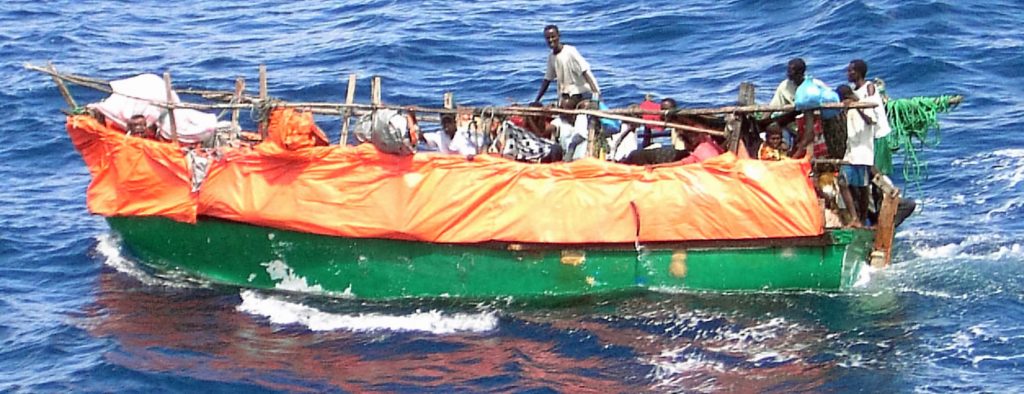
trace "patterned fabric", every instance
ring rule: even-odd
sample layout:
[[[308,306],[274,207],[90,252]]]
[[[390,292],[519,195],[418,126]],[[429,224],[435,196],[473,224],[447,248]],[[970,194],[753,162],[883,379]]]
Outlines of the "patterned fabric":
[[[549,162],[561,160],[561,149],[553,142],[549,140],[541,138],[532,133],[509,122],[505,122],[503,126],[505,135],[504,145],[501,152],[503,157],[523,162]]]
[[[846,153],[847,137],[846,123],[845,116],[839,116],[832,118],[826,118],[822,120],[823,131],[829,159],[842,159]]]

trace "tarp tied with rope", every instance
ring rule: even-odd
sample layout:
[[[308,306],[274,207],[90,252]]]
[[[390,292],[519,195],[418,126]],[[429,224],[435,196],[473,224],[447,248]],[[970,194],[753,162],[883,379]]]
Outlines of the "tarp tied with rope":
[[[69,116],[66,128],[94,177],[87,194],[89,211],[106,216],[160,216],[191,223],[202,215],[275,228],[334,236],[395,239],[450,243],[471,243],[491,241],[553,243],[631,243],[637,241],[736,240],[812,236],[823,234],[823,220],[815,193],[807,177],[809,163],[801,161],[775,162],[739,159],[730,153],[698,164],[644,168],[589,159],[557,164],[524,164],[484,154],[471,159],[460,155],[423,154],[397,156],[381,153],[368,143],[354,147],[327,146],[310,113],[278,108],[271,113],[267,141],[252,148],[225,148],[209,159],[205,180],[194,193],[189,159],[176,145],[128,136],[85,115]]]

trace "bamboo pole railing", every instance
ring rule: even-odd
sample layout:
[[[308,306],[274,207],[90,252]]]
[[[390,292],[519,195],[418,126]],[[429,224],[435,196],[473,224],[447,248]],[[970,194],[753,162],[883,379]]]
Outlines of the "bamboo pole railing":
[[[723,131],[657,120],[641,119],[641,115],[681,116],[716,115],[735,113],[756,113],[789,112],[798,110],[794,105],[775,106],[765,105],[744,105],[707,108],[686,108],[658,111],[648,111],[632,108],[624,108],[604,110],[588,109],[578,109],[572,110],[556,108],[519,106],[500,106],[445,108],[401,105],[328,102],[286,102],[227,91],[184,88],[176,90],[179,94],[195,95],[219,103],[203,104],[181,102],[173,104],[174,108],[183,108],[201,110],[228,110],[251,109],[255,106],[264,105],[302,109],[318,114],[339,116],[352,115],[362,115],[369,112],[382,109],[405,110],[442,115],[468,111],[477,114],[485,113],[505,116],[512,115],[526,116],[559,114],[572,115],[581,114],[645,125],[672,128],[686,131],[707,133],[718,136],[725,136]],[[54,67],[42,67],[26,63],[24,68],[46,74],[57,80],[109,93],[113,93],[108,81],[91,77],[59,72]],[[832,109],[873,108],[875,103],[856,102],[852,103],[825,103],[818,108]],[[955,96],[950,99],[950,104],[960,104],[963,96]],[[169,107],[167,102],[151,102],[156,106]],[[437,118],[423,117],[424,121],[438,121]]]

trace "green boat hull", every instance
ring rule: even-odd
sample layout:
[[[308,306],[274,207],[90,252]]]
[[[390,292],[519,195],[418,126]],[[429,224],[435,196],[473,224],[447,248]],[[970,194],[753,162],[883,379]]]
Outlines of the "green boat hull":
[[[311,292],[368,299],[389,299],[411,297],[444,297],[477,298],[515,297],[520,299],[607,294],[651,289],[661,291],[751,291],[807,289],[840,290],[853,285],[871,250],[874,233],[868,230],[831,230],[821,237],[799,239],[648,244],[638,249],[635,245],[528,245],[501,243],[464,245],[427,243],[380,239],[355,239],[310,234],[205,218],[192,225],[157,217],[107,217],[111,228],[119,234],[128,252],[144,263],[158,269],[180,271],[217,283],[244,287]]]

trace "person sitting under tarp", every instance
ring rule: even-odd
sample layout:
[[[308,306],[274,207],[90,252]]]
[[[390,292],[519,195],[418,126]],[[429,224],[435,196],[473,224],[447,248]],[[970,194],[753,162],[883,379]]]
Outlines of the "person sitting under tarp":
[[[192,109],[180,108],[173,110],[174,128],[170,119],[170,111],[163,107],[169,102],[173,104],[181,103],[177,93],[172,90],[169,94],[162,78],[154,74],[143,74],[130,78],[109,82],[113,93],[101,102],[87,105],[89,109],[103,114],[106,120],[117,127],[126,130],[129,119],[137,115],[144,116],[147,124],[153,124],[162,140],[172,140],[175,133],[182,144],[207,144],[212,141],[219,126],[216,115],[206,113]]]
[[[157,132],[155,125],[147,125],[146,116],[139,114],[131,117],[126,124],[126,131],[128,135],[140,137],[155,140],[162,140]]]
[[[778,123],[772,122],[768,126],[765,132],[765,139],[760,145],[757,151],[757,158],[760,160],[767,160],[776,161],[789,158],[788,153],[789,147],[784,141],[783,135],[781,127]]]
[[[538,137],[551,140],[556,133],[556,128],[552,123],[552,116],[549,114],[539,114],[537,115],[528,115],[521,117],[521,124],[516,124],[519,126],[529,131]],[[530,108],[543,108],[544,106],[538,102],[529,103]]]
[[[685,149],[678,149],[673,145],[658,148],[638,150],[630,154],[623,162],[627,164],[640,165],[648,165],[666,163],[679,161],[684,164],[697,163],[722,154],[725,150],[718,145],[711,136],[705,133],[691,132],[680,133],[685,145]],[[681,117],[676,116],[672,120],[679,121]]]
[[[619,132],[611,135],[607,138],[609,150],[606,159],[612,161],[619,162],[623,162],[627,157],[638,149],[638,132],[644,129],[642,124],[627,121],[623,121],[619,128]],[[641,109],[639,105],[633,104],[628,109],[635,111]]]
[[[422,139],[427,146],[445,154],[476,155],[478,152],[477,146],[470,141],[468,130],[459,131],[457,126],[456,115],[450,114],[441,115],[441,130],[433,133],[421,133]]]
[[[717,144],[711,136],[705,133],[691,132],[687,132],[682,134],[686,145],[691,154],[679,161],[683,164],[698,163],[720,155],[726,151]]]
[[[584,158],[587,154],[587,143],[589,139],[589,118],[585,115],[561,114],[554,118],[551,123],[556,130],[557,140],[563,151],[563,160],[568,162]],[[564,100],[560,102],[560,108],[567,110],[578,109],[574,104],[574,100]],[[588,105],[581,101],[580,105]]]
[[[642,149],[653,149],[674,146],[678,149],[682,149],[682,142],[675,130],[659,126],[645,125],[641,145]],[[671,98],[663,98],[657,107],[652,107],[649,103],[652,103],[645,98],[645,101],[641,103],[641,110],[671,111],[677,108],[677,102]],[[669,114],[657,115],[645,114],[643,118],[649,120],[654,120],[665,121],[673,116]]]

